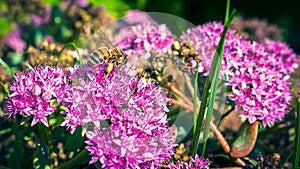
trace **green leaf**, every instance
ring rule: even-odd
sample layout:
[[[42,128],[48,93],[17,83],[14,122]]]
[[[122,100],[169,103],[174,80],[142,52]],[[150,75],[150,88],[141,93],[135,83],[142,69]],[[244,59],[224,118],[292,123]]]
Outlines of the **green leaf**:
[[[23,165],[25,160],[24,157],[25,152],[24,149],[24,144],[22,143],[24,136],[21,132],[20,127],[19,120],[17,117],[13,123],[12,122],[12,127],[15,138],[15,141],[12,149],[8,153],[8,162],[9,166],[16,169],[21,169],[22,167],[22,163]],[[9,153],[12,152],[12,154]]]
[[[17,65],[21,64],[21,63],[24,59],[23,54],[19,52],[10,52],[8,53],[8,57],[9,57],[11,61],[9,62],[13,65]]]
[[[240,128],[237,139],[232,143],[231,147],[231,151],[230,153],[231,157],[236,157],[234,158],[243,157],[249,154],[252,150],[253,149],[256,142],[258,131],[258,123],[257,121],[252,124],[249,124],[248,121],[245,121]]]
[[[104,0],[90,0],[90,3],[94,6],[104,5],[107,12],[116,17],[122,17],[125,13],[126,11],[130,9],[130,7],[127,3],[122,0],[108,0],[110,1]]]
[[[7,71],[8,71],[13,77],[15,73],[14,72],[8,64],[6,64],[6,62],[0,58],[0,64],[4,66]]]
[[[82,134],[82,129],[81,127],[76,129],[75,133],[71,134],[68,134],[66,138],[66,143],[65,148],[68,152],[73,151],[75,151],[82,147],[84,143],[84,137],[82,137],[81,132]]]
[[[43,124],[39,123],[37,124],[39,135],[42,139],[43,137],[43,139],[46,143],[49,147],[50,145],[52,140],[50,138],[50,129]]]
[[[45,36],[45,34],[42,29],[37,29],[34,36],[34,43],[37,47],[39,45],[42,40]]]
[[[62,2],[64,1],[62,0],[43,0],[44,3],[50,5],[58,5]]]
[[[0,10],[4,13],[6,13],[8,9],[8,2],[2,1],[0,3]]]
[[[293,168],[299,168],[300,151],[300,100],[299,98],[297,103],[298,105],[297,112],[297,116],[296,120],[297,120],[295,128],[296,134],[295,142],[294,155],[294,161]]]
[[[11,128],[3,128],[5,129],[1,129],[0,132],[0,136],[4,135],[13,131],[12,130]]]
[[[142,11],[145,11],[145,8],[147,4],[148,0],[137,0],[137,6],[136,4],[137,8],[138,9]]]
[[[33,165],[35,169],[50,169],[50,160],[49,156],[48,149],[45,143],[41,138],[37,137],[36,142],[37,147],[36,151],[34,155]]]
[[[88,153],[88,150],[84,149],[73,158],[65,163],[64,163],[57,168],[58,169],[67,169],[71,168],[77,164],[78,164],[86,160],[86,159],[90,159],[90,157]]]
[[[0,17],[0,26],[1,24],[0,29],[0,36],[2,36],[8,33],[9,31],[10,21],[8,19]]]
[[[197,122],[197,117],[196,119],[197,115],[197,108],[198,104],[197,106],[198,94],[198,69],[196,69],[194,84],[194,97],[193,101],[194,107],[194,119],[193,124],[194,132],[195,134]],[[198,68],[199,63],[197,61],[197,65],[196,67]]]
[[[52,7],[51,16],[51,23],[55,23],[55,25],[59,25],[61,24],[63,20],[62,21],[63,15],[63,14],[59,7],[58,6],[54,6]]]

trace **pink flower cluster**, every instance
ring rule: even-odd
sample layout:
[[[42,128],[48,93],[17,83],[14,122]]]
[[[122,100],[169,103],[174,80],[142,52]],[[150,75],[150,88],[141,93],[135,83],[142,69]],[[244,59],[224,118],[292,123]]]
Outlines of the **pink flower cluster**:
[[[166,133],[158,135],[141,135],[136,132],[132,134],[122,134],[116,129],[111,128],[110,130],[104,129],[102,131],[96,130],[90,133],[90,138],[86,143],[88,144],[87,149],[92,157],[90,163],[93,163],[99,160],[102,164],[102,168],[129,168],[133,169],[140,168],[159,168],[160,162],[170,157],[171,152],[173,151],[172,143],[174,140],[171,135]]]
[[[159,166],[161,160],[168,158],[172,155],[175,140],[167,124],[167,117],[165,113],[168,110],[166,97],[160,89],[153,83],[146,83],[146,79],[140,78],[136,76],[137,72],[132,68],[124,67],[119,70],[114,68],[111,72],[107,73],[107,63],[103,63],[93,68],[84,66],[75,69],[73,75],[74,77],[78,78],[79,84],[73,87],[74,99],[74,108],[78,112],[69,112],[63,125],[68,126],[73,133],[78,125],[91,125],[95,126],[86,133],[88,138],[86,142],[88,144],[87,148],[90,152],[92,159],[89,163],[94,163],[99,160],[102,164],[102,168],[142,168],[151,166],[155,167]],[[105,126],[108,122],[110,124]]]
[[[214,22],[202,25],[201,25],[191,29],[188,29],[179,39],[184,42],[188,42],[188,44],[196,50],[201,57],[201,61],[199,63],[198,71],[205,76],[207,76],[209,72],[214,54],[217,46],[220,39],[220,36],[223,30],[223,26],[221,23]],[[223,79],[225,74],[230,74],[230,67],[236,67],[236,64],[238,64],[238,60],[243,54],[242,52],[246,49],[239,49],[241,43],[245,43],[241,39],[241,38],[236,36],[235,31],[229,29],[226,35],[226,38],[222,63],[221,70],[220,74]],[[193,65],[193,68],[196,69],[196,61],[191,60],[191,65]]]
[[[279,41],[270,40],[266,40],[263,43],[263,47],[264,45],[265,49],[270,56],[272,56],[273,57],[268,59],[272,60],[272,63],[273,64],[272,66],[275,71],[278,71],[283,74],[288,75],[294,72],[298,67],[297,61],[297,57],[296,55],[291,48],[289,48],[287,44],[283,42]]]
[[[51,6],[47,6],[44,8],[44,12],[42,16],[38,15],[32,15],[32,20],[34,25],[36,26],[40,26],[40,25],[48,23],[50,21],[51,13],[52,9]]]
[[[10,116],[22,115],[26,117],[34,117],[31,123],[31,127],[32,126],[39,122],[43,123],[47,127],[49,126],[47,118],[49,116],[55,112],[59,106],[64,106],[63,114],[71,110],[73,100],[72,91],[72,87],[69,83],[69,74],[64,72],[61,68],[57,67],[54,69],[50,67],[46,66],[45,68],[40,67],[36,67],[33,71],[24,72],[20,75],[15,76],[15,82],[11,83],[9,90],[11,95],[6,99],[5,106],[6,113]]]
[[[284,116],[289,110],[288,106],[291,102],[292,96],[290,88],[290,75],[298,66],[296,56],[292,50],[283,42],[267,40],[262,43],[248,41],[236,34],[234,30],[229,29],[226,35],[226,38],[222,63],[221,68],[220,78],[228,80],[227,85],[231,85],[233,94],[230,98],[236,102],[236,109],[241,108],[245,111],[240,115],[248,117],[248,120],[251,124],[257,120],[262,121],[263,126],[272,126],[277,119],[282,120]],[[182,35],[181,40],[190,42],[192,46],[201,56],[201,60],[198,68],[200,73],[201,73],[205,76],[208,74],[212,60],[213,55],[223,30],[223,26],[221,23],[213,22],[185,31],[187,32]],[[192,65],[196,68],[195,61],[191,60]]]
[[[6,38],[6,42],[5,42],[7,46],[13,49],[14,51],[19,52],[23,52],[25,50],[26,46],[26,44],[21,38],[22,31],[20,27],[15,30],[9,33]]]
[[[208,169],[209,167],[209,161],[206,160],[200,157],[196,154],[195,158],[190,158],[189,162],[178,161],[175,166],[174,164],[169,165],[169,168],[172,169]]]
[[[137,76],[137,72],[132,68],[125,67],[120,70],[114,68],[108,74],[107,70],[108,64],[105,62],[95,67],[81,66],[74,69],[66,74],[61,68],[41,67],[36,67],[31,71],[23,72],[21,75],[15,76],[15,80],[10,87],[10,96],[6,99],[5,108],[8,116],[22,115],[25,117],[33,117],[31,124],[32,126],[40,122],[49,128],[48,119],[49,116],[59,109],[60,113],[66,115],[65,119],[60,126],[67,126],[67,129],[74,133],[77,127],[93,125],[86,133],[88,138],[86,147],[90,152],[92,159],[89,163],[94,163],[99,160],[102,164],[102,168],[138,168],[153,167],[158,168],[161,161],[171,157],[175,143],[175,139],[167,125],[167,98],[157,85],[153,83],[146,83],[146,79],[141,78]],[[69,83],[72,77],[75,84]]]
[[[98,83],[104,80],[105,69],[104,66],[95,68],[84,65],[81,67],[77,67],[73,70],[72,77],[78,81],[79,85],[73,84],[73,94],[74,98],[73,103],[73,107],[76,111],[69,112],[65,120],[61,125],[63,126],[67,126],[68,129],[70,129],[71,133],[74,133],[77,127],[95,121],[101,121],[109,118],[113,113],[113,106],[109,103],[111,98],[108,94],[113,90],[115,90],[108,85],[103,86]],[[98,74],[97,79],[95,78]],[[103,79],[98,79],[102,77]],[[101,90],[97,89],[101,88]]]
[[[117,44],[128,56],[130,61],[130,57],[139,57],[143,59],[148,59],[151,55],[159,53],[165,53],[169,50],[171,46],[173,41],[171,32],[166,25],[162,24],[160,25],[154,22],[146,22],[126,27],[121,30],[116,36],[114,40]]]

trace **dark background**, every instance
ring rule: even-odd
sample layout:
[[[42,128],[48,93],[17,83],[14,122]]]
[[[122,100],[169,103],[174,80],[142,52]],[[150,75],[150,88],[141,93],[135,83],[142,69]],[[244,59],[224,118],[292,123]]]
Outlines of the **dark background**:
[[[236,9],[238,15],[247,18],[252,18],[256,17],[262,19],[266,19],[269,23],[278,25],[279,27],[284,29],[284,38],[287,43],[294,49],[296,53],[300,53],[300,0],[286,0],[282,1],[276,0],[253,0],[249,1],[235,0],[231,0],[231,9]],[[196,25],[205,23],[211,21],[217,20],[218,21],[222,21],[224,17],[226,2],[225,0],[148,0],[143,7],[146,12],[163,12],[175,15],[183,18],[191,22]]]

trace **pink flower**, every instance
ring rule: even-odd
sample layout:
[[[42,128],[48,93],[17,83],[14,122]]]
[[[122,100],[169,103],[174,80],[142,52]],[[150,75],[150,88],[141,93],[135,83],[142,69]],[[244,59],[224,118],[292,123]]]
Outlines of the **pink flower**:
[[[88,144],[87,148],[92,156],[90,163],[93,163],[99,160],[102,164],[102,168],[142,168],[146,166],[159,166],[160,161],[170,157],[173,151],[174,143],[174,138],[167,124],[167,117],[165,113],[168,110],[167,105],[168,103],[166,97],[160,89],[153,83],[146,83],[145,79],[136,76],[137,72],[133,68],[123,67],[119,69],[113,68],[111,72],[107,73],[107,63],[105,62],[91,68],[86,66],[79,67],[74,70],[73,77],[76,77],[79,83],[74,88],[74,109],[76,109],[78,114],[69,112],[63,124],[72,129],[79,125],[91,125],[95,126],[86,132],[88,139],[86,142]],[[81,121],[81,124],[73,123],[71,121]],[[103,128],[108,122],[109,125]]]
[[[44,8],[44,12],[43,16],[36,15],[32,15],[32,20],[35,26],[39,26],[43,24],[48,23],[50,21],[51,9],[52,11],[51,6],[47,6]]]
[[[130,135],[125,134],[121,134],[115,129],[103,129],[103,131],[93,130],[95,131],[87,133],[90,135],[86,144],[88,144],[87,149],[92,157],[90,164],[100,161],[102,165],[102,168],[129,168],[133,169],[140,168],[159,168],[161,160],[169,158],[173,149],[172,143],[174,139],[171,134],[167,131],[156,136],[148,136],[148,137],[140,135],[137,133]]]
[[[20,27],[15,30],[9,33],[6,38],[6,45],[13,49],[14,51],[19,52],[23,52],[25,50],[26,46],[26,44],[21,38],[22,31]]]
[[[189,45],[194,48],[201,57],[199,64],[198,72],[206,76],[207,76],[210,69],[214,53],[219,42],[223,28],[223,24],[216,22],[212,22],[206,24],[195,27],[196,28],[188,29],[179,39],[184,42],[188,42]],[[242,57],[242,51],[244,51],[243,47],[249,44],[237,35],[236,37],[235,31],[229,29],[226,35],[225,47],[224,48],[223,59],[221,67],[220,78],[224,79],[225,74],[230,75],[231,73],[230,69],[233,67],[237,67],[239,57]],[[196,69],[196,65],[192,58],[191,60],[194,70]]]
[[[296,55],[287,45],[281,42],[267,40],[262,43],[247,41],[240,36],[236,35],[234,31],[229,29],[226,35],[223,58],[221,67],[220,78],[224,79],[228,81],[227,85],[231,86],[233,94],[230,98],[236,102],[236,109],[241,108],[244,112],[240,115],[247,117],[249,122],[261,121],[264,127],[273,125],[278,120],[282,120],[289,110],[288,106],[290,103],[292,97],[290,87],[290,75],[298,67]],[[198,70],[203,76],[207,76],[209,71],[214,53],[223,29],[223,25],[219,23],[213,22],[188,30],[181,36],[181,40],[190,42],[190,44],[201,56]],[[191,60],[195,70],[196,64]]]
[[[86,0],[77,0],[76,3],[78,6],[83,7],[87,7],[89,4],[90,3]]]
[[[297,57],[296,55],[291,48],[287,47],[289,46],[283,42],[278,41],[266,40],[263,43],[264,47],[265,47],[267,52],[275,55],[273,59],[277,59],[276,60],[273,67],[282,73],[286,74],[290,74],[294,72],[298,67],[299,66],[297,63]]]
[[[62,111],[63,114],[71,110],[70,109],[72,104],[72,86],[69,85],[69,75],[64,73],[62,69],[58,67],[54,69],[50,67],[46,66],[45,68],[39,67],[35,67],[33,71],[24,72],[20,75],[15,76],[15,81],[11,83],[9,90],[11,95],[6,99],[5,104],[5,109],[8,116],[12,116],[21,115],[27,117],[34,117],[31,123],[31,127],[32,126],[39,122],[43,123],[47,127],[49,126],[48,122],[47,117],[54,113],[57,108],[53,105],[54,101],[58,106],[65,106],[65,110]]]
[[[171,46],[173,41],[171,32],[165,24],[159,25],[155,23],[142,23],[136,25],[123,28],[119,33],[114,40],[121,49],[128,55],[129,59],[132,57],[140,57],[146,59],[152,55],[160,53],[165,53],[169,50]]]
[[[250,67],[251,63],[245,62],[245,67],[250,66],[244,71],[240,70],[236,70],[234,74],[228,84],[232,86],[233,97],[229,97],[236,102],[236,109],[241,108],[245,111],[240,115],[248,117],[248,121],[252,123],[258,120],[261,121],[264,127],[273,125],[277,119],[282,120],[289,110],[289,105],[292,99],[292,95],[290,89],[290,84],[291,84],[289,75],[285,75],[269,69],[268,67],[253,68],[257,66],[253,64],[254,67]]]

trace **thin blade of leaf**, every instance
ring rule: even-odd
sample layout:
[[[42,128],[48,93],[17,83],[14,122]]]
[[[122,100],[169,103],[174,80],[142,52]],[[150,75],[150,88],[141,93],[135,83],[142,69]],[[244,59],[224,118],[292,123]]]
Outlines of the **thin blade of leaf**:
[[[196,115],[197,117],[197,107],[198,91],[198,69],[196,69],[195,77],[194,86],[194,98],[193,96],[194,100],[193,99],[194,107],[194,120],[193,124],[194,123],[193,127],[194,129],[194,134],[196,130],[197,120]],[[196,67],[198,68],[199,63],[197,61],[197,65]]]
[[[207,113],[207,117],[204,134],[204,143],[202,149],[202,155],[203,157],[205,151],[206,145],[206,139],[207,137],[210,124],[211,116],[213,109],[217,86],[220,69],[224,48],[226,33],[229,28],[229,27],[234,15],[234,11],[228,18],[229,12],[230,0],[227,1],[227,2],[225,18],[224,27],[221,37],[216,50],[216,54],[213,57],[213,59],[208,78],[206,80],[202,97],[201,102],[199,113],[197,121],[196,130],[193,136],[193,141],[191,151],[192,156],[195,156],[199,141],[202,124],[206,110],[208,110]]]
[[[14,71],[9,67],[11,66],[8,66],[6,62],[0,58],[0,64],[4,66],[7,71],[13,76],[15,75]]]

